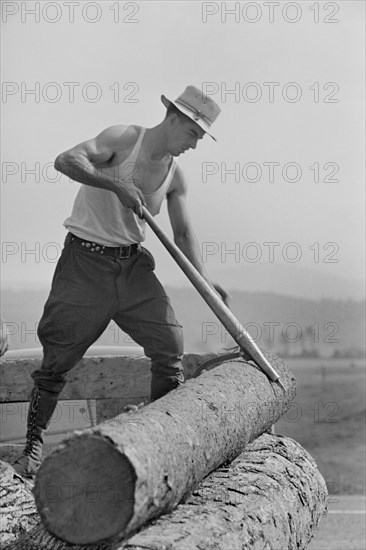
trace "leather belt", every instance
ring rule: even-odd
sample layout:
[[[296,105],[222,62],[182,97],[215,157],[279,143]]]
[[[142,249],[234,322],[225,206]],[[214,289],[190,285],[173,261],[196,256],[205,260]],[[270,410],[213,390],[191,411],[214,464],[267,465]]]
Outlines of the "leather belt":
[[[120,259],[126,259],[128,258],[140,250],[141,250],[141,243],[135,243],[128,245],[122,245],[118,247],[110,247],[94,242],[83,239],[76,236],[69,232],[66,241],[70,243],[74,242],[82,246],[89,252],[110,256]]]

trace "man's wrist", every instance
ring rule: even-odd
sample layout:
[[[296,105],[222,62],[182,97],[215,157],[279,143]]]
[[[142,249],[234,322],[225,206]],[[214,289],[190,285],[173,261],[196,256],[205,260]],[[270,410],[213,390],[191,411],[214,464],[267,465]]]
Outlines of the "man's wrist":
[[[113,180],[111,177],[110,184],[110,190],[116,193],[117,194],[124,190],[123,182],[122,182],[119,180],[113,178]]]

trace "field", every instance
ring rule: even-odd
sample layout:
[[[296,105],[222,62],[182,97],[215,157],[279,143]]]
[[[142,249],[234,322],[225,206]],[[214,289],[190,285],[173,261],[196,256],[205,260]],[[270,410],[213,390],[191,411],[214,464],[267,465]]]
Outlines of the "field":
[[[363,360],[318,360],[287,360],[287,364],[294,372],[297,382],[297,394],[293,404],[287,413],[275,426],[276,433],[289,436],[297,440],[315,459],[321,472],[326,480],[330,494],[365,494],[365,368]]]

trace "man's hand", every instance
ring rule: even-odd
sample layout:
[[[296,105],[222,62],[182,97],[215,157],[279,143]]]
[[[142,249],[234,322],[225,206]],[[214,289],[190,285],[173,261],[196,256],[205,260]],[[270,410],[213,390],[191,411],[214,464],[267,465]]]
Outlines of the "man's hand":
[[[119,186],[116,193],[118,197],[121,202],[125,207],[130,208],[141,218],[143,217],[142,205],[146,207],[146,202],[143,194],[141,190],[135,186],[133,182],[123,182],[122,186]]]
[[[213,288],[223,301],[226,306],[229,307],[230,307],[230,303],[231,297],[220,285],[216,283],[212,283]]]

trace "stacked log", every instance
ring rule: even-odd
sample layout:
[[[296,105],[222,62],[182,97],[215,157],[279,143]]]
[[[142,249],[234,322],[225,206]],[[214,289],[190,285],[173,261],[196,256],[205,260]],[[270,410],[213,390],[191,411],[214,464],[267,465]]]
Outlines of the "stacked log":
[[[161,517],[150,527],[131,538],[121,549],[130,550],[197,550],[202,548],[239,550],[304,550],[314,535],[326,510],[327,491],[325,482],[311,456],[296,442],[289,438],[266,433],[258,438],[232,463],[221,467],[204,480],[191,497],[168,516]]]
[[[231,463],[222,466],[206,478],[186,501],[182,503],[171,513],[161,517],[124,543],[81,546],[68,544],[53,537],[42,525],[38,525],[23,537],[7,547],[6,550],[147,550],[201,550],[202,548],[240,550],[304,550],[314,535],[326,508],[326,485],[312,458],[299,444],[289,438],[265,433],[247,446],[244,452]]]
[[[44,524],[53,535],[70,543],[84,545],[102,542],[117,543],[125,540],[140,530],[146,522],[171,511],[196,488],[203,478],[222,464],[236,458],[248,444],[271,427],[286,411],[295,395],[295,378],[278,358],[268,356],[281,378],[285,390],[275,383],[270,382],[265,374],[252,364],[236,360],[228,362],[206,372],[132,415],[121,415],[94,428],[75,434],[44,460],[36,479],[35,492],[37,507]]]
[[[34,498],[26,481],[16,474],[14,469],[6,462],[0,461],[0,511],[1,515],[0,532],[0,548],[24,534],[39,522],[39,518],[35,505]]]

